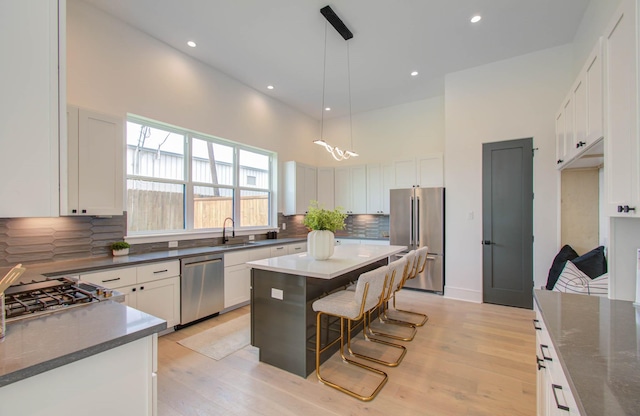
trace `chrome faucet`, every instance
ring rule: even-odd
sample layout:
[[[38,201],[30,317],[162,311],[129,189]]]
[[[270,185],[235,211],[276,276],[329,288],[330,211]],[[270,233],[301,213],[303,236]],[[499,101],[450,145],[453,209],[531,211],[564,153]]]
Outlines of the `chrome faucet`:
[[[227,229],[225,227],[227,220],[231,220],[232,224],[232,237],[235,237],[234,220],[230,217],[226,217],[223,222],[222,239],[223,244],[227,243],[229,240],[226,236],[225,230]]]

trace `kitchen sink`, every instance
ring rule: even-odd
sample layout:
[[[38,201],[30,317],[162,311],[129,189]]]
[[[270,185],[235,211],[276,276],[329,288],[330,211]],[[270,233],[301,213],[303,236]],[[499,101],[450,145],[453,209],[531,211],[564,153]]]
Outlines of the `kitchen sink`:
[[[243,247],[252,246],[256,244],[255,242],[244,242],[242,243],[236,243],[228,244],[224,244],[218,247],[226,248],[230,248]]]

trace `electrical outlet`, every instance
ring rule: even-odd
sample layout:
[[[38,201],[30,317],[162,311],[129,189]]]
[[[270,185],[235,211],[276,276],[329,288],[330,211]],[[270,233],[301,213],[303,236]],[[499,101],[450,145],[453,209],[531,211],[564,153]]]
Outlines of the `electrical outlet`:
[[[169,241],[168,243],[168,247],[171,248],[177,248],[178,246],[178,242],[176,241]]]
[[[253,241],[255,240],[255,236],[253,235],[249,235],[248,237],[249,241]]]
[[[282,223],[282,230],[286,230],[286,223]]]

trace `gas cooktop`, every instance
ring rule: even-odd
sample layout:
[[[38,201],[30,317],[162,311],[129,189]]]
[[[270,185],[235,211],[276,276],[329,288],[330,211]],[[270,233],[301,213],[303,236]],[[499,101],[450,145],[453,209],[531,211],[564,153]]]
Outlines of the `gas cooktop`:
[[[110,299],[114,291],[66,277],[59,278],[49,278],[45,280],[19,284],[11,286],[5,290],[5,314],[7,322],[19,319],[32,317],[55,312],[67,308],[79,306]]]

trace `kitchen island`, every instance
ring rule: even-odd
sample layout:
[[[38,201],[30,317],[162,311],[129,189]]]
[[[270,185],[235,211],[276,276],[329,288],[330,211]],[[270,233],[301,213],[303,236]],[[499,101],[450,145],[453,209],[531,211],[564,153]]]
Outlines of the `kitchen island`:
[[[315,368],[315,313],[310,306],[316,299],[341,288],[358,279],[359,275],[388,263],[388,258],[405,250],[405,246],[359,245],[336,246],[334,254],[329,260],[318,261],[303,253],[260,260],[247,263],[252,268],[251,281],[251,344],[260,349],[259,360],[303,377],[307,377]],[[331,355],[331,350],[322,357],[323,361]]]

